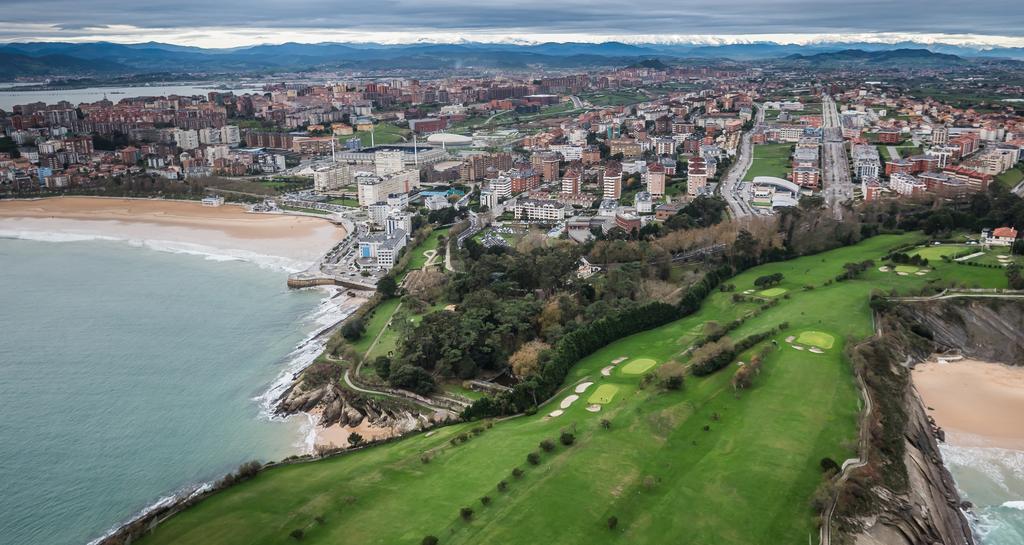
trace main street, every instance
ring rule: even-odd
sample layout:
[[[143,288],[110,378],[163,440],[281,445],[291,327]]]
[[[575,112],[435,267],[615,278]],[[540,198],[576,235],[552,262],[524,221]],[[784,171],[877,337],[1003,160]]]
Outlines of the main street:
[[[734,218],[739,218],[754,215],[754,210],[750,207],[746,193],[748,185],[743,180],[752,163],[752,152],[751,131],[746,131],[743,135],[738,149],[736,162],[723,176],[721,180],[720,191],[721,196],[725,199]],[[764,121],[764,108],[755,104],[755,127]]]
[[[834,210],[837,217],[841,215],[841,205],[853,199],[853,183],[851,178],[848,157],[842,133],[842,129],[835,101],[828,95],[823,95],[823,188],[822,195],[825,200]]]

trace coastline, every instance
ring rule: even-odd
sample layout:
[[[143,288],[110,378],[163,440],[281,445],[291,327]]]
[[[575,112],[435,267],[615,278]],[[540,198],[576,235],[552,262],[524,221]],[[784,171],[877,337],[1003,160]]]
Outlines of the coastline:
[[[211,259],[248,261],[289,272],[302,271],[316,261],[346,235],[346,230],[326,218],[281,214],[252,214],[242,205],[226,204],[219,207],[206,207],[195,201],[70,196],[28,200],[0,200],[0,238],[23,238],[56,242],[95,239],[119,240],[161,251],[205,255]]]
[[[30,199],[0,200],[0,238],[31,240],[56,243],[96,240],[121,242],[158,251],[202,256],[211,261],[247,261],[268,269],[289,273],[307,269],[346,236],[346,229],[325,218],[284,214],[262,214],[249,212],[243,204],[228,204],[208,208],[197,201],[132,198],[68,196]],[[340,324],[368,300],[368,295],[333,286],[311,288],[323,293],[320,303],[302,320],[309,333],[283,358],[280,372],[261,394],[253,398],[259,409],[258,419],[284,419],[305,416],[309,422],[295,442],[297,456],[313,454],[318,444],[346,446],[349,432],[337,425],[326,427],[319,424],[319,414],[310,413],[276,416],[275,409],[280,396],[294,385],[299,374],[322,353],[331,334]],[[198,497],[211,489],[215,483],[203,482],[188,485],[155,500],[152,504],[115,525],[91,543],[99,543],[122,528],[172,505]],[[356,429],[367,439],[379,437],[373,431]]]
[[[912,373],[914,384],[930,413],[944,430],[947,444],[962,447],[991,447],[1011,450],[1024,451],[1024,426],[1020,425],[1019,415],[1024,414],[1024,369],[972,359],[965,359],[944,363],[932,360],[915,366]]]
[[[933,419],[945,440],[939,446],[944,464],[952,474],[960,495],[972,505],[969,518],[978,543],[985,545],[1006,545],[1019,542],[1024,533],[1024,519],[1020,514],[1024,507],[1024,426],[1020,425],[1020,415],[1024,413],[1024,368],[968,358],[949,362],[930,360],[914,367],[912,371],[913,384],[929,417]]]

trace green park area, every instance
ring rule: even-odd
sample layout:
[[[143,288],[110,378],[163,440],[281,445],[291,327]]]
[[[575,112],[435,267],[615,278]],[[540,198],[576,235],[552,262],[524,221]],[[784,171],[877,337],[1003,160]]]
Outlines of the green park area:
[[[757,176],[772,176],[785,179],[790,169],[791,144],[762,144],[754,146],[752,162],[743,181],[751,181]]]
[[[847,263],[880,259],[893,248],[924,239],[921,234],[879,235],[856,245],[798,259],[759,266],[729,279],[737,292],[714,291],[698,312],[660,327],[618,340],[580,360],[570,371],[562,391],[530,414],[498,421],[460,423],[318,461],[274,467],[249,480],[214,494],[168,520],[139,542],[145,545],[276,545],[297,542],[312,544],[420,544],[425,536],[436,536],[439,544],[592,544],[685,542],[692,545],[760,545],[804,542],[817,534],[817,516],[808,503],[822,479],[820,462],[824,457],[840,462],[854,455],[860,400],[852,371],[844,356],[844,344],[873,334],[869,297],[873,291],[910,293],[938,279],[971,287],[1007,287],[1004,271],[938,261],[929,277],[888,275],[872,267],[846,282],[833,281]],[[601,374],[601,370],[622,356],[690,365],[690,349],[709,320],[724,324],[745,317],[727,336],[736,340],[768,332],[767,337],[739,355],[725,368],[704,377],[689,376],[677,391],[646,384],[641,375]],[[783,273],[779,286],[791,295],[763,309],[763,298],[734,297],[753,287],[757,277]],[[749,389],[735,391],[730,381],[739,361],[764,353],[763,364]],[[595,414],[579,399],[557,416],[549,416],[580,382],[593,381],[590,402],[610,401]],[[785,348],[784,338],[800,333],[815,335],[809,345],[831,336],[834,348],[819,354]],[[542,441],[553,443],[553,448],[538,448]],[[367,330],[378,327],[376,314]],[[570,433],[570,446],[559,439]],[[611,516],[618,524],[609,530]]]
[[[974,256],[959,262],[963,264],[994,265],[1001,266],[1011,263],[1024,264],[1024,257],[1011,255],[1009,246],[997,246],[987,247],[979,245],[957,244],[943,244],[920,247],[908,253],[928,259],[931,266],[945,257],[951,259],[967,258],[969,256]]]
[[[412,270],[422,269],[433,256],[438,256],[433,259],[433,264],[443,264],[443,261],[437,253],[440,249],[439,243],[441,237],[447,237],[450,228],[441,228],[439,229],[434,229],[428,237],[420,244],[410,250],[412,254],[407,269]]]
[[[650,97],[644,92],[637,90],[620,90],[616,91],[605,91],[579,96],[584,100],[589,102],[595,106],[601,107],[606,106],[618,106],[635,104],[649,100]]]
[[[1010,169],[1003,173],[996,176],[996,181],[1008,189],[1012,189],[1024,180],[1024,167],[1018,165],[1017,167]]]

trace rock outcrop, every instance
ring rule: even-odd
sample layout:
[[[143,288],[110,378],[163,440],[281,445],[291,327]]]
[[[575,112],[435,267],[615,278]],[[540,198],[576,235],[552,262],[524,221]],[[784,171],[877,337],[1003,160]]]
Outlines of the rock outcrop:
[[[975,298],[951,298],[932,301],[904,303],[900,305],[900,312],[907,319],[923,328],[932,335],[934,342],[942,347],[959,350],[965,355],[973,358],[1016,365],[1024,365],[1024,303],[1019,299]]]
[[[307,388],[302,381],[298,382],[282,396],[277,405],[277,413],[283,415],[303,412],[318,411],[320,415],[319,425],[326,426],[337,424],[350,427],[357,427],[365,421],[375,428],[388,429],[391,435],[399,435],[427,427],[438,421],[439,415],[425,415],[419,412],[404,408],[386,405],[374,399],[345,391],[333,383]]]

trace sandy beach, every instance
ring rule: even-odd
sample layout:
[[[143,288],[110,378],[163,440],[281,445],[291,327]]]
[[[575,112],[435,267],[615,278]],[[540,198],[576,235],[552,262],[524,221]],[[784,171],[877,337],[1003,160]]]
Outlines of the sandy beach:
[[[338,424],[333,424],[329,426],[323,426],[317,423],[315,445],[323,447],[349,447],[348,439],[351,434],[358,433],[366,440],[377,440],[391,437],[395,434],[392,429],[372,426],[366,418],[357,426],[342,426]],[[321,409],[313,409],[309,414],[319,423],[321,414]]]
[[[197,202],[148,199],[127,199],[80,197],[58,197],[38,200],[20,200],[0,201],[0,237],[51,240],[73,240],[85,237],[98,237],[132,241],[160,250],[210,255],[214,257],[241,259],[260,262],[291,270],[298,270],[314,262],[345,235],[345,230],[324,219],[286,215],[249,213],[244,206],[229,205],[206,207]]]
[[[1024,427],[1020,418],[1024,413],[1024,368],[967,359],[948,363],[928,362],[915,367],[912,374],[914,384],[930,414],[946,432],[947,442],[952,445],[966,447],[992,447],[1024,451]]]

